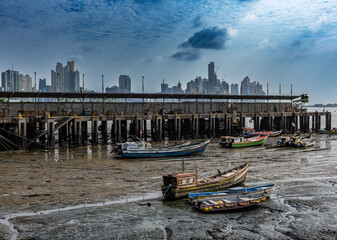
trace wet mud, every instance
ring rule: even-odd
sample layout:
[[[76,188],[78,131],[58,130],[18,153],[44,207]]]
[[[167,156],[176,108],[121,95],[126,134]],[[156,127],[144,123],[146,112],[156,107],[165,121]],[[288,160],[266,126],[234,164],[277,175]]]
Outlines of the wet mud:
[[[113,146],[84,147],[75,149],[65,148],[45,151],[10,153],[1,153],[0,161],[0,239],[9,239],[13,236],[18,239],[337,239],[337,136],[315,135],[316,147],[310,149],[274,148],[277,139],[268,139],[265,146],[241,149],[224,149],[219,146],[216,139],[210,144],[204,155],[184,158],[186,172],[194,172],[193,162],[197,164],[198,176],[206,176],[216,173],[217,169],[225,170],[246,162],[251,163],[244,186],[252,186],[267,183],[275,183],[277,187],[270,199],[256,206],[244,210],[218,213],[203,213],[193,209],[186,199],[163,203],[160,199],[161,176],[166,173],[181,171],[182,163],[181,158],[136,160],[138,159],[123,160],[116,158],[110,153]],[[7,224],[12,224],[12,230]]]

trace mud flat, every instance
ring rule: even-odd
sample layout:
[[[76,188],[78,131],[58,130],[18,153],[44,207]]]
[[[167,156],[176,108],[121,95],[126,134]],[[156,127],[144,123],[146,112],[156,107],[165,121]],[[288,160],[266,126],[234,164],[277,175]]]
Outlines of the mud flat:
[[[238,149],[222,149],[214,140],[203,156],[185,158],[185,171],[193,172],[193,161],[197,164],[199,176],[207,176],[214,173],[219,169],[227,169],[245,162],[251,163],[245,185],[249,186],[266,183],[276,183],[277,187],[270,199],[252,208],[245,210],[211,214],[202,213],[192,209],[187,200],[181,200],[174,202],[163,202],[159,199],[163,173],[181,171],[181,159],[137,160],[127,160],[115,159],[110,153],[112,146],[101,147],[85,147],[77,149],[62,149],[36,152],[6,153],[0,155],[0,205],[2,224],[6,218],[11,223],[19,239],[337,239],[337,168],[336,164],[337,146],[337,136],[315,135],[317,141],[315,151],[302,149],[273,149],[276,139],[268,139],[265,147]],[[8,227],[0,224],[0,239],[10,239],[11,235]]]

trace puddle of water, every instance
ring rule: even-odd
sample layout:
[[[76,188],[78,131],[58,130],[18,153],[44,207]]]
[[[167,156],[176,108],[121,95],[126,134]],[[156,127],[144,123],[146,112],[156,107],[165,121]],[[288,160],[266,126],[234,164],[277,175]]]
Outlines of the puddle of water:
[[[84,204],[55,209],[46,210],[33,212],[25,212],[10,214],[5,216],[5,219],[0,219],[0,224],[2,224],[8,227],[12,233],[12,235],[11,240],[16,240],[18,236],[18,232],[15,228],[14,225],[8,220],[18,217],[25,217],[34,216],[42,214],[45,215],[53,213],[79,209],[83,208],[87,208],[105,206],[116,204],[120,204],[139,201],[145,200],[156,199],[160,198],[162,196],[161,192],[154,192],[156,193],[151,193],[138,197],[134,197],[123,199],[98,203],[88,204]]]

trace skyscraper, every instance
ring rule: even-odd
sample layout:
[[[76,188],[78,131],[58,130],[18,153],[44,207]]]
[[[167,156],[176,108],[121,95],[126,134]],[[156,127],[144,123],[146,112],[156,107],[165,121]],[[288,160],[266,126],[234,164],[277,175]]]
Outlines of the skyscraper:
[[[207,93],[209,94],[213,93],[214,95],[214,86],[216,86],[216,82],[217,78],[216,74],[214,70],[214,62],[210,62],[208,65],[208,76]]]
[[[119,86],[121,93],[131,93],[131,80],[129,76],[130,75],[120,75],[119,78]]]
[[[39,82],[39,89],[38,87],[39,91],[44,92],[46,92],[46,86],[47,86],[46,82],[46,78],[42,79],[40,77]]]
[[[239,85],[237,84],[231,84],[231,95],[239,95]]]
[[[2,86],[4,89],[4,91],[20,91],[20,84],[19,73],[18,71],[8,70],[4,72],[2,72]]]
[[[32,90],[32,79],[27,73],[26,75],[20,74],[19,77],[20,87],[20,91],[22,91],[31,92]]]

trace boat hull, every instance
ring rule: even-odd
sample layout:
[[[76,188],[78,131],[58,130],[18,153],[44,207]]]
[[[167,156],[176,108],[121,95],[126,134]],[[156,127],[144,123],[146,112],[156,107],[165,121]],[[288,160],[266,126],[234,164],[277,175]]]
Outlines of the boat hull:
[[[247,197],[243,196],[237,197],[237,200],[233,199],[228,200],[228,198],[220,198],[212,200],[207,199],[203,200],[198,200],[194,202],[194,207],[199,210],[203,212],[213,212],[224,211],[228,211],[245,208],[253,206],[267,199],[267,197],[263,195],[258,195],[256,196]]]
[[[183,148],[179,149],[177,148],[170,151],[168,150],[146,150],[134,152],[130,151],[126,151],[121,153],[121,157],[124,158],[149,158],[170,157],[177,157],[194,155],[203,154],[207,147],[210,141],[207,141],[206,143],[198,147],[192,148]]]
[[[173,187],[166,197],[165,199],[170,200],[178,199],[188,197],[188,193],[193,192],[194,192],[217,191],[238,185],[244,182],[246,178],[248,170],[249,164],[248,164],[241,170],[235,175],[231,177],[218,182],[212,182],[200,184],[194,186],[186,187]],[[162,186],[162,189],[163,195],[166,191],[166,186]]]
[[[243,188],[245,192],[238,192],[230,191],[231,189],[229,191],[213,192],[192,193],[189,193],[188,196],[190,202],[194,202],[195,200],[202,199],[206,199],[218,198],[221,196],[241,195],[242,195],[262,194],[269,198],[271,194],[275,189],[275,184],[271,184],[267,185],[263,185],[254,187],[247,188]]]
[[[267,139],[268,138],[264,138],[264,139],[258,141],[246,142],[240,142],[229,144],[225,143],[227,142],[220,141],[219,143],[222,147],[229,148],[234,148],[249,147],[261,145],[265,143]]]

